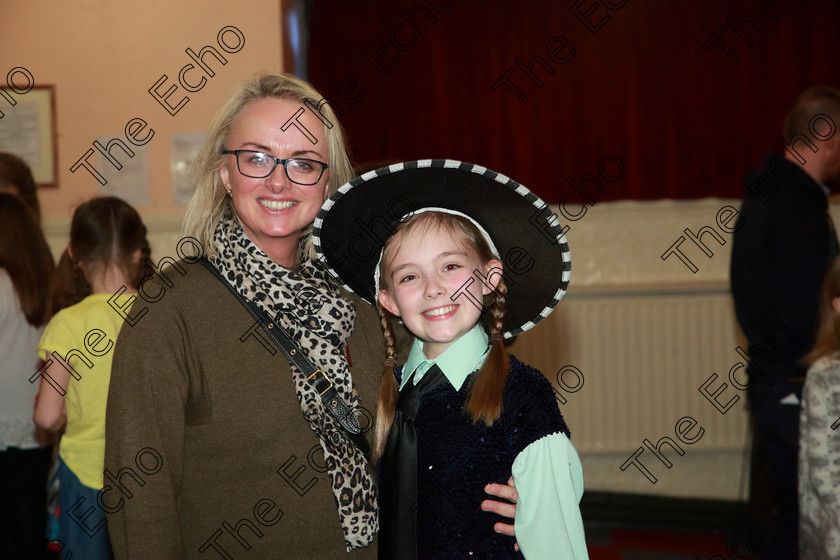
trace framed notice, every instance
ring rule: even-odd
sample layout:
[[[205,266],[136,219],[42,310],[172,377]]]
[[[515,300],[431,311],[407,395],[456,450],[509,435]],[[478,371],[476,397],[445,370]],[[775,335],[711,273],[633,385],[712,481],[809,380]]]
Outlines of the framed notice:
[[[34,86],[24,94],[9,88],[0,88],[0,111],[4,115],[0,119],[0,151],[9,152],[19,156],[31,167],[36,184],[42,187],[57,187],[57,146],[56,139],[54,86],[50,85]],[[9,99],[14,100],[14,104],[9,103]]]

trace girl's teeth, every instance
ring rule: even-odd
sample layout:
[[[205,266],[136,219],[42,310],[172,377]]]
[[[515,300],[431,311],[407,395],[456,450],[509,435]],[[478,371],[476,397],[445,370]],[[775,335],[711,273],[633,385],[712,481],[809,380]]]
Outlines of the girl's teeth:
[[[424,315],[429,316],[439,316],[450,312],[456,309],[457,306],[452,305],[450,306],[442,307],[424,312]]]
[[[289,208],[293,206],[297,202],[293,201],[281,201],[263,200],[259,200],[261,205],[270,209],[277,209],[277,210]]]

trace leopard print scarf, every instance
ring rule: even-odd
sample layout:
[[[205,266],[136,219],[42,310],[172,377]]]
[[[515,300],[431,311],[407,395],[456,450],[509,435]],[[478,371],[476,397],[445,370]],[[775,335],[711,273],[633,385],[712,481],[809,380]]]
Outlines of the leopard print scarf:
[[[351,409],[358,409],[359,399],[343,350],[354,326],[355,311],[351,303],[342,298],[323,269],[310,259],[303,259],[299,270],[291,271],[274,262],[251,241],[235,217],[225,216],[215,231],[214,240],[216,255],[209,260],[241,295],[275,317],[299,348],[303,349],[310,361],[324,370],[339,393]],[[369,545],[378,529],[377,489],[370,474],[365,457],[325,408],[318,394],[296,367],[290,366],[297,396],[304,416],[320,439],[348,551]]]

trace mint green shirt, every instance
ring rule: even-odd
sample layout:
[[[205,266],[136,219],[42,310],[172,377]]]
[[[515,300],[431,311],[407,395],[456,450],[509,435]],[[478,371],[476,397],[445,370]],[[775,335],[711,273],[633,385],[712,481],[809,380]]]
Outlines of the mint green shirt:
[[[428,369],[437,364],[453,387],[458,391],[471,373],[480,368],[489,353],[489,339],[481,326],[477,325],[464,334],[435,359],[427,359],[422,349],[423,343],[419,338],[414,338],[408,358],[404,366],[400,389],[401,391],[413,374],[415,385],[423,377]]]
[[[555,560],[559,558],[577,560],[588,559],[582,520],[578,504],[583,494],[583,474],[578,454],[565,434],[558,432],[544,437],[532,443],[517,455],[512,466],[512,474],[518,494],[515,522],[516,538],[523,555],[529,560]],[[456,390],[460,390],[469,375],[483,364],[489,352],[488,337],[481,326],[477,325],[464,334],[435,359],[428,360],[422,350],[423,342],[415,337],[408,358],[402,370],[401,390],[412,377],[417,384],[435,363]]]

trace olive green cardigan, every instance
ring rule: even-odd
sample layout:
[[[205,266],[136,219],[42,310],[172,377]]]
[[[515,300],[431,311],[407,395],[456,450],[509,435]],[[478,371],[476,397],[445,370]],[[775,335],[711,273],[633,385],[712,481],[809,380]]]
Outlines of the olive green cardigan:
[[[116,343],[107,409],[105,483],[97,507],[107,510],[113,549],[118,560],[233,559],[375,559],[376,545],[346,553],[337,510],[319,443],[302,414],[294,390],[289,363],[278,350],[274,356],[267,350],[268,338],[230,292],[200,264],[182,264],[185,275],[172,268],[164,270],[169,283],[147,282],[143,291],[148,299],[136,299]],[[375,310],[357,297],[348,295],[357,310],[356,326],[348,344],[353,378],[367,410],[373,412],[384,355],[383,338]],[[369,429],[372,415],[361,421]]]

